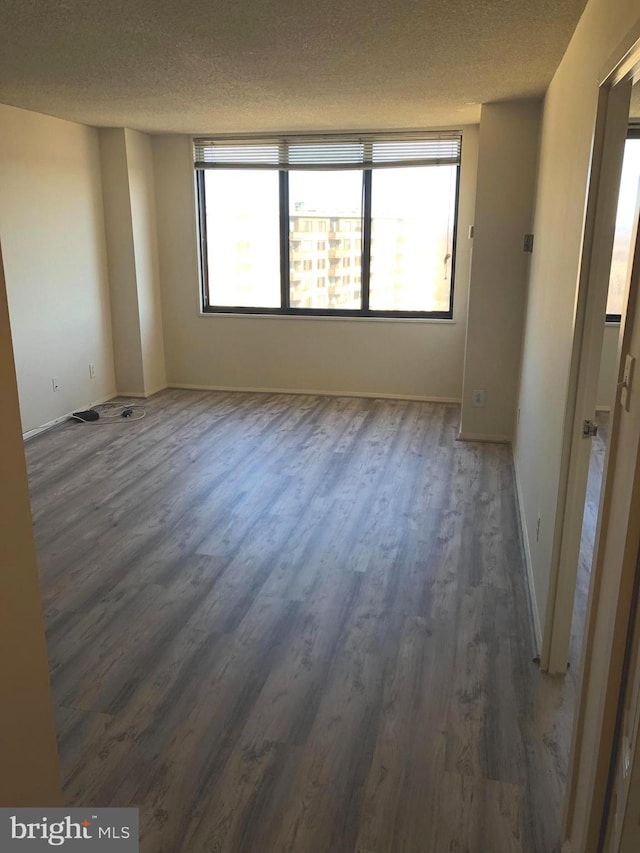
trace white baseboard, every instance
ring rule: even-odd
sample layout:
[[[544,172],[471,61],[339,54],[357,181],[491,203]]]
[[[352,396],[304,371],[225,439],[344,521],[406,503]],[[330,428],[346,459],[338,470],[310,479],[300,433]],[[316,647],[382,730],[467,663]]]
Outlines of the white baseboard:
[[[150,395],[145,393],[144,391],[134,392],[136,391],[119,391],[113,396],[117,397],[130,398],[141,398],[145,399]]]
[[[460,404],[460,398],[399,394],[391,394],[382,392],[340,391],[332,391],[312,389],[303,389],[239,386],[203,385],[187,383],[180,383],[170,382],[167,387],[176,389],[230,392],[276,394],[319,396],[368,398],[391,399],[425,402],[432,402],[442,404]]]
[[[115,396],[127,398],[138,398],[147,399],[162,391],[170,387],[165,384],[147,392],[143,391],[136,392],[134,391],[118,391]]]
[[[533,624],[534,640],[536,647],[535,652],[539,657],[542,647],[542,634],[540,618],[535,590],[533,574],[531,552],[522,491],[515,456],[513,456],[513,467],[516,491],[518,516],[523,545],[530,608]]]
[[[460,432],[457,437],[457,440],[462,441],[474,441],[494,443],[503,443],[510,444],[512,440],[511,436],[501,435],[491,435],[476,433]]]
[[[85,410],[97,405],[105,403],[113,399],[116,395],[115,392],[107,396],[94,401],[85,406],[80,405],[76,407],[71,411],[56,418],[38,427],[23,433],[23,440],[26,441],[52,428],[69,419],[72,415],[74,411],[78,411]]]

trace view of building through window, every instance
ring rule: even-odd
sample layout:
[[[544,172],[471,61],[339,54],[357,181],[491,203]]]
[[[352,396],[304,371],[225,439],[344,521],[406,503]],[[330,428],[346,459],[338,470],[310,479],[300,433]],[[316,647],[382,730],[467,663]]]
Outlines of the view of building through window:
[[[626,142],[617,212],[612,260],[606,313],[609,318],[619,318],[622,312],[631,246],[631,240],[640,184],[640,138],[628,138]]]
[[[359,310],[361,297],[362,219],[362,170],[346,170],[341,171],[294,171],[289,174],[289,213],[290,303],[293,308],[348,309]]]
[[[274,169],[204,169],[204,206],[207,262],[208,305],[226,308],[282,310],[281,217],[288,204],[288,304],[294,310],[351,311],[445,313],[450,312],[458,167],[451,165],[376,168],[367,174],[363,169],[290,169],[283,184],[280,172]],[[369,180],[370,224],[365,221],[365,175]],[[281,205],[282,186],[289,189],[284,209]]]

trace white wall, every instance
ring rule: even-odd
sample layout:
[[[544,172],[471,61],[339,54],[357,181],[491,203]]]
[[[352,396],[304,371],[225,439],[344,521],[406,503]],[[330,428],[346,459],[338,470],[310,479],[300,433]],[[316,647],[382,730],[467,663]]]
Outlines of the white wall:
[[[336,393],[360,393],[458,400],[461,390],[470,254],[468,229],[473,220],[477,150],[477,128],[467,128],[463,139],[454,316],[454,322],[214,315],[200,316],[193,165],[190,138],[178,136],[153,137],[153,144],[167,379],[170,385],[271,389]]]
[[[545,98],[534,229],[535,239],[528,293],[519,402],[521,418],[513,448],[539,621],[544,625],[557,500],[563,432],[573,334],[574,311],[591,148],[597,104],[599,77],[607,60],[640,16],[637,0],[590,0]],[[539,540],[535,539],[538,513],[541,517]]]
[[[517,395],[526,291],[530,254],[523,251],[524,234],[531,233],[541,113],[541,102],[528,100],[483,105],[481,113],[475,217],[460,433],[462,438],[511,439],[515,427]],[[482,407],[472,407],[473,390],[484,390],[486,404]]]
[[[113,395],[115,390],[98,140],[95,129],[0,104],[0,220],[9,306],[17,370],[23,431],[34,429],[67,413]],[[96,379],[89,379],[89,362],[96,364]],[[59,392],[52,392],[52,377],[59,379]]]

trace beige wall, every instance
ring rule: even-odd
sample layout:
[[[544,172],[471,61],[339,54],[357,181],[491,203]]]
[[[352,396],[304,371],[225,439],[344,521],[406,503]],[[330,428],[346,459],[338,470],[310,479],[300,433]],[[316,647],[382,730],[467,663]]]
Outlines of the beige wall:
[[[577,283],[591,147],[596,113],[599,77],[607,60],[640,16],[637,0],[590,0],[545,98],[534,230],[536,239],[529,282],[519,400],[520,416],[514,447],[514,453],[523,521],[539,622],[544,624],[557,500],[565,409],[567,398]],[[538,513],[541,519],[538,541],[536,535]]]
[[[166,382],[157,236],[155,194],[152,150],[150,136],[129,129],[125,130],[134,254],[144,378],[144,390],[146,395],[152,394],[166,387]]]
[[[527,277],[531,255],[523,251],[524,234],[531,233],[541,111],[541,103],[537,101],[513,101],[483,106],[481,114],[473,250],[469,299],[460,437],[511,440],[515,426],[517,395]],[[484,390],[485,406],[472,407],[473,390]]]
[[[44,631],[32,530],[30,508],[4,276],[0,257],[0,405],[2,412],[0,425],[0,807],[61,806],[62,801]]]
[[[113,319],[114,360],[117,390],[122,394],[145,396],[166,387],[155,207],[154,179],[150,138],[143,134],[123,128],[104,128],[99,131],[109,271],[111,307]]]
[[[620,326],[616,325],[605,325],[597,391],[597,409],[602,410],[608,410],[612,407],[616,389],[617,369],[617,351]]]
[[[19,387],[23,432],[28,431],[113,394],[115,390],[98,140],[95,129],[0,104],[0,232],[2,236],[6,279]],[[89,378],[89,362],[96,365],[96,379]],[[59,380],[59,392],[53,393],[51,379]]]
[[[190,139],[178,136],[153,137],[153,144],[167,375],[169,385],[272,389],[342,393],[368,393],[455,400],[461,397],[461,388],[470,255],[469,226],[473,220],[477,150],[477,128],[464,130],[455,295],[454,322],[388,320],[230,316],[200,316],[199,307],[194,182]]]
[[[144,395],[144,376],[136,275],[132,217],[131,212],[125,130],[118,128],[104,128],[99,131],[104,203],[104,210],[109,272],[110,295],[113,326],[113,343],[116,386],[119,392]]]

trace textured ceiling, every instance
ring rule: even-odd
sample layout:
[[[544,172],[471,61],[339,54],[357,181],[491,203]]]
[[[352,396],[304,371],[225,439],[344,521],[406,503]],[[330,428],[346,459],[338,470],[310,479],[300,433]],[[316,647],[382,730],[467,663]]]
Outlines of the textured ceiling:
[[[587,0],[299,0],[33,0],[0,0],[3,34],[0,55],[0,102],[98,126],[125,126],[151,132],[233,132],[275,130],[373,129],[456,126],[478,122],[481,103],[519,97],[538,97],[544,92],[561,58]]]

